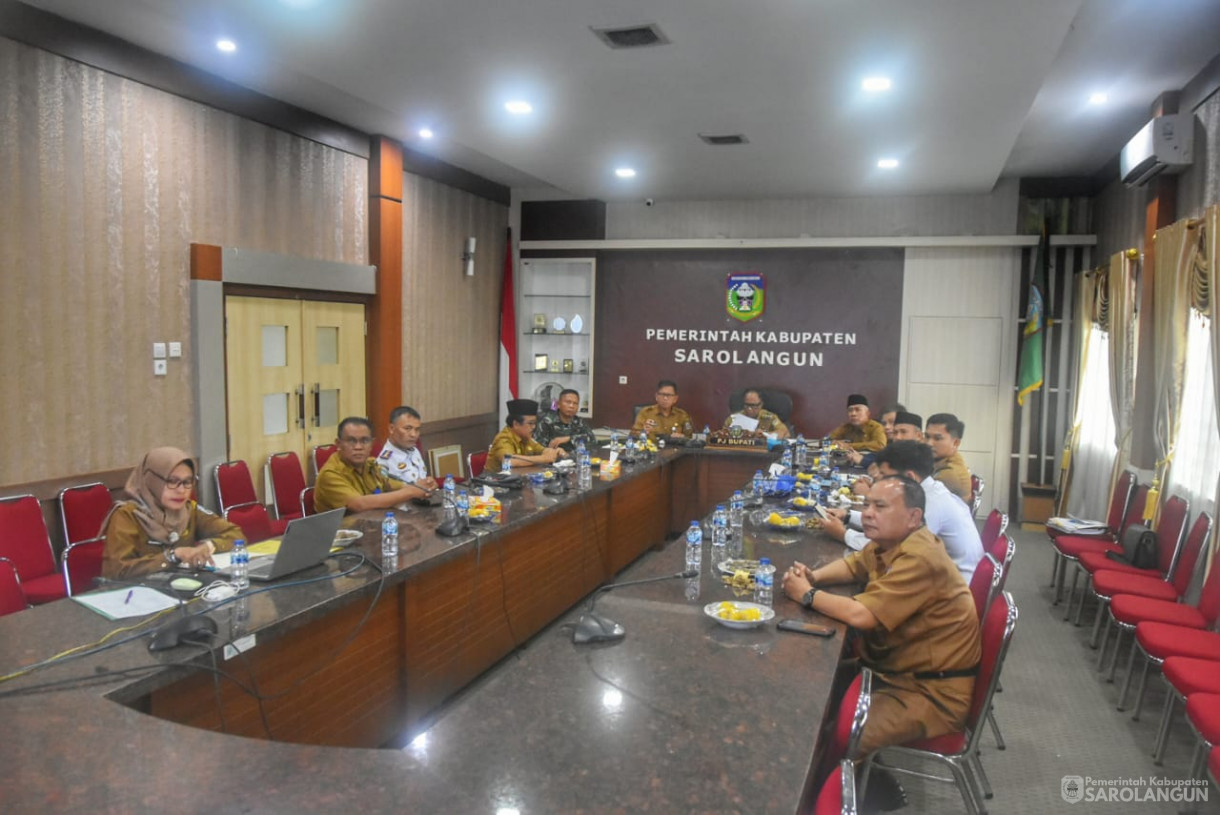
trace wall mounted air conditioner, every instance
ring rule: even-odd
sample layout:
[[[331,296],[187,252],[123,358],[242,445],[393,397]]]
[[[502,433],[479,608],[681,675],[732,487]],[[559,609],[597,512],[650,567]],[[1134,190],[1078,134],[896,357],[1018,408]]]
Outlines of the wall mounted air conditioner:
[[[1191,164],[1194,128],[1193,115],[1188,112],[1157,117],[1146,124],[1126,145],[1121,152],[1120,171],[1122,181],[1129,186],[1142,186],[1161,172],[1180,173]]]

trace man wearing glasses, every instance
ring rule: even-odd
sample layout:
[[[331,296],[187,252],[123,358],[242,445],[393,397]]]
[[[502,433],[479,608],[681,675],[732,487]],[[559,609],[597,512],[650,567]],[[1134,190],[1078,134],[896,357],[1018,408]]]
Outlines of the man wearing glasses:
[[[678,399],[678,389],[676,383],[671,380],[662,380],[658,383],[655,396],[656,404],[641,409],[632,428],[632,432],[646,432],[650,438],[655,440],[659,436],[683,437],[692,435],[694,426],[690,415],[682,409],[676,407]]]
[[[372,456],[373,434],[369,419],[361,417],[347,417],[338,425],[337,451],[318,472],[315,487],[314,499],[316,511],[323,512],[342,507],[352,512],[393,508],[412,498],[428,494],[424,488],[387,477]]]
[[[744,392],[743,397],[743,404],[741,412],[732,414],[725,420],[724,428],[727,429],[735,425],[739,426],[746,430],[758,432],[766,435],[770,438],[785,439],[789,437],[790,431],[777,415],[765,409],[764,403],[760,391],[752,389]]]

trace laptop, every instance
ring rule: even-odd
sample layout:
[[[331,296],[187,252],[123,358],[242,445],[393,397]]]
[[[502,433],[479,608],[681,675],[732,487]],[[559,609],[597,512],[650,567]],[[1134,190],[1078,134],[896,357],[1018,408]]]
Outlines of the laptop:
[[[267,582],[298,572],[321,563],[329,554],[345,513],[345,508],[338,508],[330,511],[290,521],[281,539],[281,543],[275,556],[251,557],[248,573],[250,581]],[[226,568],[216,570],[218,574],[230,576],[230,569]]]

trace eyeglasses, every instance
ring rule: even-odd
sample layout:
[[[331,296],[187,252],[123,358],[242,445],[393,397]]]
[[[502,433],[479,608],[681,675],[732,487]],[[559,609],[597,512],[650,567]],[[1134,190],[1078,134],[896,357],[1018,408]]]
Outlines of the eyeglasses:
[[[656,396],[659,398],[676,398],[677,394],[672,392],[657,392]]]
[[[753,402],[755,403],[748,402],[744,402],[743,407],[747,409],[754,409],[761,408],[763,403],[759,402]]]
[[[373,439],[369,437],[361,437],[359,438],[340,438],[341,442],[350,446],[357,447],[369,446],[373,441]]]
[[[193,476],[187,479],[162,478],[167,488],[172,490],[187,489],[193,488],[196,484],[197,478]]]

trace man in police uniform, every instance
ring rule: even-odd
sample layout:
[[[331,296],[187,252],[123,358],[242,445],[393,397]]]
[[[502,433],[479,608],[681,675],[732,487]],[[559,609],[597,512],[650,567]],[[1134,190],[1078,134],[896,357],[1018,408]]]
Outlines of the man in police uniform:
[[[575,451],[578,442],[583,441],[588,449],[597,446],[593,431],[585,421],[577,416],[580,402],[579,393],[573,389],[564,389],[560,393],[555,410],[546,412],[538,421],[533,438],[544,447],[558,447],[570,453]]]
[[[955,732],[962,727],[969,708],[981,652],[979,623],[970,589],[940,540],[923,526],[924,489],[910,477],[893,475],[881,478],[871,489],[861,523],[871,543],[841,560],[815,570],[797,562],[784,574],[783,587],[789,597],[812,609],[850,625],[860,633],[861,661],[875,672],[871,705],[856,757],[867,755],[882,747]],[[864,590],[853,596],[842,596],[819,590],[826,585],[865,582]]]
[[[970,472],[958,450],[964,431],[964,424],[955,415],[948,413],[939,413],[928,417],[926,425],[926,441],[931,446],[935,461],[933,478],[942,483],[954,494],[969,505],[972,495]]]
[[[831,431],[830,438],[857,452],[877,452],[886,446],[887,440],[884,429],[880,423],[870,418],[868,399],[863,394],[850,394],[847,401],[847,411],[848,421]]]
[[[790,431],[781,419],[775,414],[766,410],[760,391],[753,389],[744,392],[741,414],[731,414],[725,421],[723,426],[726,430],[734,425],[736,419],[740,416],[757,421],[756,431],[777,439],[785,439],[789,437]],[[744,423],[738,422],[739,426],[746,427]]]
[[[505,457],[511,459],[511,466],[527,466],[533,464],[549,464],[568,455],[559,447],[544,447],[533,438],[538,412],[538,402],[526,399],[516,399],[507,402],[506,426],[492,439],[485,468],[492,473],[501,471]]]
[[[671,380],[660,380],[655,395],[656,404],[641,409],[632,428],[632,432],[646,432],[651,440],[660,436],[686,437],[693,434],[694,427],[693,420],[687,412],[676,406],[678,399],[678,389],[676,383]]]
[[[343,507],[352,512],[392,508],[412,498],[427,494],[425,489],[386,476],[371,455],[373,440],[372,425],[366,417],[347,417],[338,425],[337,451],[318,472],[315,484],[314,500],[316,511],[321,512]]]
[[[428,490],[436,489],[437,482],[428,475],[424,461],[417,444],[421,434],[422,421],[419,413],[410,406],[399,406],[392,411],[389,418],[388,439],[377,459],[378,465],[385,476]]]

